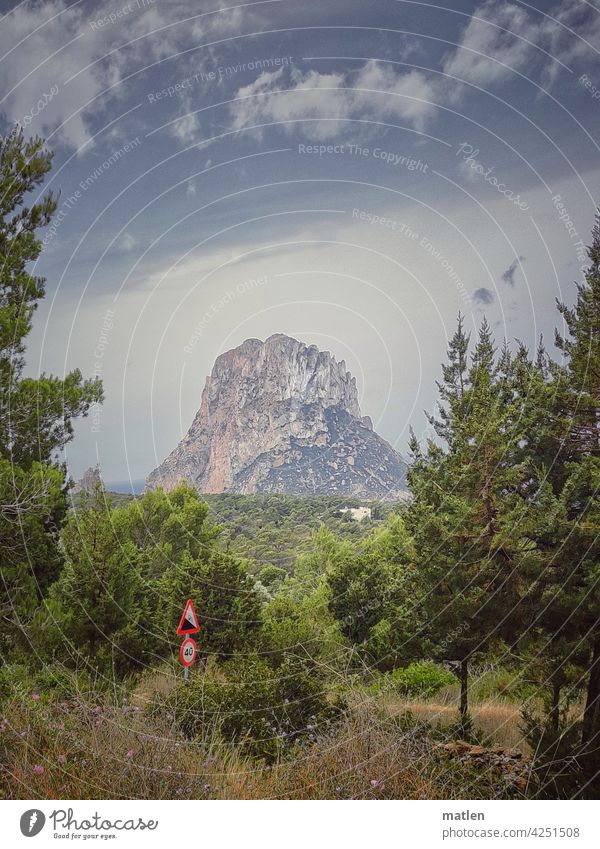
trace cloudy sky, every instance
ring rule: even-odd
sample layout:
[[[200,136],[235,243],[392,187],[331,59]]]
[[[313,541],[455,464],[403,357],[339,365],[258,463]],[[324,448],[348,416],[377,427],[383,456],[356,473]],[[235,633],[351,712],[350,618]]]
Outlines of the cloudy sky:
[[[460,310],[473,330],[486,314],[498,338],[521,339],[533,347],[542,332],[550,343],[556,322],[555,297],[571,301],[583,267],[599,191],[600,10],[589,0],[497,2],[390,0],[266,0],[227,6],[201,0],[115,0],[108,3],[47,1],[0,5],[0,88],[3,131],[19,121],[29,133],[44,134],[57,155],[48,184],[61,192],[59,207],[36,270],[47,277],[47,298],[38,310],[28,356],[29,373],[61,373],[75,366],[103,377],[107,399],[102,409],[80,424],[66,457],[74,477],[98,461],[108,482],[143,478],[175,445],[190,425],[215,356],[247,339],[283,332],[333,352],[358,377],[363,409],[383,436],[404,452],[410,425],[423,436],[447,342]]]

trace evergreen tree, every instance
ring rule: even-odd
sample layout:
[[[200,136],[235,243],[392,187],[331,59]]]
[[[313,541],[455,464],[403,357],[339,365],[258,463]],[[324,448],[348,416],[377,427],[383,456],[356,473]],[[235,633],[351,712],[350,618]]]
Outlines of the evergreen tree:
[[[329,589],[329,609],[339,622],[342,633],[349,641],[360,647],[365,657],[382,670],[392,669],[407,659],[413,622],[411,616],[413,601],[408,576],[408,566],[415,559],[412,541],[401,516],[391,515],[384,528],[375,530],[363,540],[355,544],[345,541],[329,549],[326,568],[326,576]]]
[[[138,551],[138,567],[146,588],[147,606],[152,611],[148,625],[148,639],[157,655],[165,655],[178,645],[175,634],[177,625],[187,599],[192,597],[203,628],[199,637],[203,650],[225,656],[242,647],[260,625],[261,601],[253,580],[249,576],[245,562],[223,551],[218,544],[219,528],[207,520],[208,506],[191,486],[182,483],[168,494],[161,489],[147,493],[124,509],[120,523],[123,537],[134,542]]]
[[[588,250],[590,262],[583,283],[578,283],[576,304],[572,309],[558,302],[558,308],[565,322],[568,333],[564,338],[557,330],[555,342],[566,358],[566,368],[572,395],[571,422],[571,439],[576,461],[571,467],[572,478],[565,486],[563,498],[572,533],[579,543],[571,559],[572,572],[576,574],[576,582],[587,601],[583,620],[585,641],[589,648],[589,670],[586,701],[583,719],[582,744],[590,749],[600,747],[600,598],[598,590],[600,563],[600,547],[598,543],[598,487],[600,480],[600,217],[597,216],[592,235],[592,242]]]
[[[49,223],[56,208],[56,198],[50,191],[29,206],[28,198],[42,183],[51,166],[52,156],[40,138],[25,139],[21,128],[0,138],[0,567],[2,571],[0,585],[0,637],[6,649],[15,644],[31,613],[59,571],[58,533],[66,514],[65,471],[57,455],[73,435],[72,418],[87,415],[91,403],[102,401],[101,383],[95,380],[84,380],[77,369],[62,379],[42,374],[38,379],[23,377],[26,343],[37,304],[44,295],[44,279],[29,273],[28,265],[38,259],[42,246],[36,231]]]
[[[109,495],[99,488],[91,495],[84,494],[66,524],[61,538],[66,562],[58,581],[52,586],[47,604],[38,617],[42,653],[57,657],[66,654],[78,663],[89,656],[91,666],[107,675],[124,673],[155,664],[179,650],[180,639],[175,633],[187,599],[193,599],[202,626],[198,639],[203,650],[223,657],[248,646],[261,621],[261,600],[243,562],[223,552],[218,545],[218,528],[206,521],[207,507],[195,490],[183,483],[168,494],[161,489],[147,493],[124,507],[112,508]]]
[[[112,510],[106,494],[99,485],[93,493],[82,493],[80,505],[69,516],[60,538],[66,560],[59,579],[52,587],[44,611],[39,617],[40,651],[64,662],[69,656],[76,666],[87,664],[91,670],[110,674],[112,670],[123,670],[135,665],[131,645],[124,637],[139,613],[142,587],[136,561],[137,553],[135,545],[119,533],[118,511]],[[123,656],[129,654],[130,662]]]
[[[458,328],[449,346],[449,364],[444,368],[439,416],[430,418],[444,446],[430,440],[424,452],[414,437],[411,444],[414,461],[409,470],[409,483],[413,497],[407,512],[407,527],[412,534],[418,558],[413,570],[423,638],[422,652],[437,659],[456,663],[461,686],[460,709],[462,731],[468,732],[468,686],[470,662],[480,655],[503,646],[515,647],[541,558],[533,537],[544,512],[543,498],[527,499],[526,494],[531,471],[519,452],[522,437],[521,406],[511,387],[511,355],[505,346],[497,362],[489,326],[484,319],[469,365],[467,359],[468,340],[459,317]]]

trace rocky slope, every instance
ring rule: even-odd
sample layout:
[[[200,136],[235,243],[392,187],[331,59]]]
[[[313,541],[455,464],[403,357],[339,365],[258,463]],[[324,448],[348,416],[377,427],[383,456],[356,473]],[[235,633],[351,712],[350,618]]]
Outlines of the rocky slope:
[[[403,496],[405,489],[405,464],[392,447],[374,432],[369,418],[361,416],[355,378],[331,354],[282,334],[277,334],[264,341],[250,339],[218,357],[203,392],[200,408],[186,436],[162,464],[148,476],[147,487],[173,488],[179,481],[186,480],[202,492],[271,493],[280,492],[299,495],[346,494],[362,498],[394,500]]]
[[[75,483],[71,489],[71,494],[74,495],[84,492],[91,495],[98,487],[103,488],[103,483],[99,466],[90,467],[84,472],[83,476],[79,481]]]

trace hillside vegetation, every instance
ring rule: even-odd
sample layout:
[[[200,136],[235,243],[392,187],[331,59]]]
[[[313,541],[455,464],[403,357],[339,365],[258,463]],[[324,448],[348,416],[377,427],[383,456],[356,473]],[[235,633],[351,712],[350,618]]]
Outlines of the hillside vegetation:
[[[600,227],[594,227],[588,270],[572,308],[559,304],[566,335],[556,335],[560,364],[541,345],[533,356],[522,346],[497,345],[485,320],[472,340],[459,317],[438,385],[440,402],[430,418],[435,437],[422,444],[413,436],[408,477],[410,499],[359,523],[335,514],[348,500],[202,496],[186,484],[132,498],[114,498],[99,484],[69,504],[65,467],[56,458],[73,435],[73,421],[102,400],[103,387],[75,370],[63,378],[24,376],[25,341],[45,283],[26,270],[42,250],[35,231],[50,221],[57,204],[51,193],[28,209],[22,198],[41,184],[53,159],[39,139],[26,141],[17,130],[0,141],[2,293],[0,300],[0,756],[0,793],[6,798],[535,798],[596,797],[600,783]],[[200,618],[199,659],[186,679],[179,662],[177,625],[187,599],[193,599]]]

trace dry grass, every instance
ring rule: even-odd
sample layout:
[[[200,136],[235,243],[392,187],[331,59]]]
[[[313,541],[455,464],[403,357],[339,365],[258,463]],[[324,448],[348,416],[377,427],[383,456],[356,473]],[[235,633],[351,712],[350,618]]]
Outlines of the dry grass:
[[[26,697],[10,705],[0,726],[1,791],[4,798],[94,798],[331,799],[364,799],[473,798],[492,798],[505,790],[494,785],[491,776],[467,776],[445,760],[432,742],[414,731],[402,731],[393,717],[385,716],[373,700],[356,698],[347,717],[335,731],[304,746],[298,746],[288,758],[271,766],[241,757],[236,750],[207,735],[203,745],[183,739],[165,718],[154,717],[136,704],[169,687],[168,681],[158,679],[145,685],[145,691],[137,693],[130,706],[122,708],[75,699],[68,702],[46,703]]]
[[[529,751],[520,729],[520,705],[498,699],[472,705],[470,711],[476,729],[484,734],[493,744],[510,748],[517,748],[525,754]],[[442,727],[454,725],[457,721],[458,713],[458,704],[431,700],[426,701],[387,699],[385,706],[390,715],[395,716],[410,711],[416,719],[426,721],[434,725],[439,723]]]

